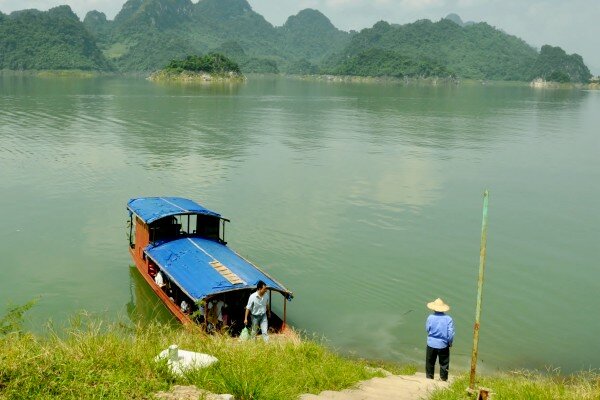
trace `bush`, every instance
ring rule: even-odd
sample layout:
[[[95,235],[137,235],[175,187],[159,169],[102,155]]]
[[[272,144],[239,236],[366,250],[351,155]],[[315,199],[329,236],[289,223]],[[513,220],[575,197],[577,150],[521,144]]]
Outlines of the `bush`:
[[[548,81],[563,83],[567,83],[571,81],[570,76],[566,73],[562,71],[554,71],[546,77]]]
[[[203,56],[188,55],[184,60],[171,60],[169,64],[164,69],[168,71],[179,72],[187,71],[196,72],[204,72],[214,74],[222,74],[232,72],[237,74],[241,73],[239,65],[222,54],[214,53],[210,53]]]

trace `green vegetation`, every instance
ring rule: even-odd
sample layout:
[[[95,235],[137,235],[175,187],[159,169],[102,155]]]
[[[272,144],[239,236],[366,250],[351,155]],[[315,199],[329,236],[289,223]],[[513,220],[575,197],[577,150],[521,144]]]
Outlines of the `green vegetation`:
[[[447,69],[434,61],[423,59],[417,60],[406,57],[399,53],[387,50],[372,48],[344,60],[341,64],[330,71],[330,73],[337,75],[366,76],[373,76],[375,77],[386,76],[398,78],[409,77],[419,77],[424,78],[432,76],[445,77],[452,75]]]
[[[421,65],[414,73],[419,73],[420,69],[437,73],[453,73],[462,78],[500,80],[529,80],[531,66],[537,58],[537,52],[522,40],[504,33],[484,23],[474,24],[462,27],[446,18],[434,23],[428,20],[423,20],[400,26],[393,26],[385,22],[379,22],[371,28],[363,30],[352,38],[349,45],[341,52],[326,60],[324,70],[334,74],[352,58],[363,58],[368,51],[374,58],[370,63],[372,67],[362,72],[376,76],[378,63]]]
[[[88,31],[94,36],[99,43],[106,44],[109,38],[112,26],[112,22],[107,20],[106,16],[104,13],[96,11],[88,12],[84,19],[83,24]]]
[[[568,55],[559,47],[545,46],[539,52],[522,40],[484,23],[463,22],[457,14],[451,14],[437,22],[422,20],[403,25],[392,25],[382,21],[358,33],[340,31],[318,10],[306,9],[289,18],[282,27],[275,27],[253,10],[247,0],[128,0],[113,21],[108,21],[103,13],[91,10],[81,23],[68,6],[57,7],[45,13],[33,10],[15,12],[7,16],[0,13],[0,69],[23,70],[69,69],[132,72],[146,72],[158,70],[172,59],[181,59],[190,54],[221,53],[237,63],[243,73],[286,73],[304,75],[324,74],[363,77],[395,77],[399,78],[446,77],[451,76],[463,79],[525,81],[540,78],[561,82],[587,82],[591,74],[578,54]]]
[[[318,74],[320,71],[319,67],[311,63],[306,59],[301,59],[294,62],[289,65],[286,72],[289,74],[300,75],[311,75]]]
[[[240,66],[228,58],[218,53],[210,53],[202,56],[192,55],[180,60],[171,60],[169,64],[161,70],[154,73],[150,76],[150,80],[155,81],[206,82],[212,81],[223,82],[242,81],[246,79],[241,73]]]
[[[121,57],[128,52],[129,49],[127,45],[123,43],[115,43],[110,46],[104,50],[104,53],[108,59],[116,59]]]
[[[404,365],[389,361],[383,360],[366,360],[367,365],[372,368],[378,369],[382,369],[386,371],[395,375],[414,375],[418,370],[416,366],[412,364]]]
[[[473,25],[476,23],[472,21],[463,22],[460,16],[456,14],[452,13],[446,16],[445,19],[449,20],[453,22],[462,27]]]
[[[94,78],[102,75],[102,72],[93,71],[71,70],[45,70],[43,71],[38,71],[35,75],[42,78],[72,78],[85,79]]]
[[[290,55],[287,62],[297,66],[297,61],[301,60],[305,60],[311,63],[318,63],[325,57],[342,48],[347,44],[350,37],[348,33],[338,30],[330,21],[327,17],[317,10],[309,9],[301,10],[296,16],[290,16],[286,22],[278,31],[281,36],[282,50]],[[289,70],[288,73],[295,73]]]
[[[492,399],[499,400],[597,400],[600,392],[600,374],[591,372],[582,373],[572,376],[561,376],[557,374],[544,374],[526,371],[519,371],[504,375],[479,377],[476,387],[489,388],[494,394]],[[474,399],[474,396],[468,396],[465,391],[468,386],[469,379],[466,375],[460,377],[453,382],[448,389],[434,391],[429,400],[455,400]]]
[[[548,81],[558,82],[562,83],[573,82],[585,83],[589,81],[592,76],[589,70],[585,65],[581,56],[577,54],[567,55],[564,50],[559,47],[553,47],[545,44],[541,49],[540,53],[535,63],[532,68],[531,79],[542,78]]]
[[[20,334],[22,331],[23,317],[25,313],[29,310],[35,305],[36,301],[35,300],[27,303],[23,305],[10,306],[7,312],[0,320],[0,337],[10,334]]]
[[[507,34],[485,23],[463,23],[459,16],[452,14],[438,22],[424,20],[400,26],[393,26],[385,22],[379,22],[369,29],[365,29],[353,37],[347,47],[324,62],[323,71],[332,74],[342,74],[362,76],[442,76],[455,75],[464,79],[477,79],[519,81],[529,81],[538,77],[559,82],[587,82],[591,76],[581,57],[577,54],[567,55],[560,47],[543,46],[540,53],[519,38]]]
[[[77,17],[68,6],[60,6],[45,12],[30,10],[16,12],[0,18],[0,69],[23,70],[68,70],[72,69],[105,71],[113,69],[97,46],[95,40],[86,30]]]
[[[372,368],[382,368],[393,373],[410,375],[417,371],[413,365],[404,366],[384,361],[360,361],[347,359],[336,355],[317,342],[273,339],[268,345],[261,341],[244,342],[221,335],[207,335],[197,328],[184,328],[157,324],[132,326],[126,322],[108,325],[84,315],[73,318],[67,328],[57,331],[50,326],[43,336],[22,332],[23,314],[32,307],[35,301],[24,305],[11,307],[6,315],[0,319],[0,399],[38,398],[53,399],[107,398],[116,399],[147,399],[159,391],[167,391],[174,385],[191,385],[217,393],[231,393],[238,399],[290,399],[304,393],[318,393],[324,390],[342,390],[362,380],[382,375]],[[508,374],[478,377],[477,387],[491,388],[495,399],[589,400],[597,399],[600,392],[600,373],[586,372],[571,376],[562,376],[554,372],[543,374],[535,372],[518,371]],[[220,361],[211,367],[188,372],[182,376],[172,374],[164,361],[156,362],[154,357],[173,343],[178,344],[180,348],[214,355]],[[468,375],[458,377],[447,389],[434,391],[429,398],[433,400],[459,400],[474,399],[464,391],[468,385]]]
[[[203,0],[194,4],[189,0],[129,0],[113,21],[107,21],[104,15],[95,11],[88,13],[84,21],[85,25],[97,38],[105,54],[123,71],[148,71],[158,69],[170,59],[183,57],[187,54],[194,54],[212,51],[224,54],[237,62],[244,73],[277,73],[298,59],[306,59],[313,63],[320,62],[325,55],[340,48],[347,42],[348,34],[335,28],[325,16],[314,10],[305,10],[292,17],[281,27],[274,27],[252,9],[246,0]],[[114,49],[117,43],[120,49],[127,48],[127,52],[115,54]],[[228,51],[233,42],[237,48],[235,55]],[[150,53],[146,43],[152,41]]]
[[[174,72],[192,71],[197,72],[205,72],[211,74],[225,74],[231,72],[238,74],[242,72],[237,64],[221,54],[212,53],[202,56],[188,56],[182,60],[172,60],[165,68],[166,70]]]
[[[253,57],[241,61],[241,68],[245,71],[252,73],[272,74],[276,74],[280,73],[278,65],[276,61],[263,58],[259,58]]]
[[[266,58],[261,58],[248,56],[245,51],[237,41],[228,41],[223,43],[218,47],[213,50],[213,52],[223,54],[235,61],[239,64],[242,71],[252,73],[271,73],[276,74],[280,72],[276,61]]]
[[[0,399],[34,398],[78,399],[85,398],[145,399],[176,384],[192,385],[217,393],[231,393],[238,399],[289,399],[308,392],[315,393],[328,389],[339,390],[348,387],[359,381],[379,374],[368,369],[366,363],[341,358],[314,341],[288,342],[272,340],[268,345],[261,341],[243,342],[223,336],[208,336],[199,330],[178,328],[160,325],[129,327],[124,324],[108,325],[86,318],[75,318],[71,326],[60,333],[50,330],[44,337],[14,332],[6,328],[0,336]],[[173,375],[168,369],[165,362],[154,362],[158,353],[175,342],[183,349],[211,354],[218,358],[219,362],[208,368],[190,372],[180,377]]]
[[[58,398],[62,399],[103,398],[144,399],[175,384],[192,385],[218,393],[231,393],[239,399],[272,399],[293,398],[303,393],[343,389],[357,382],[378,375],[369,370],[366,363],[342,358],[327,350],[320,344],[310,341],[241,342],[236,339],[217,335],[210,336],[197,329],[186,329],[157,324],[143,327],[120,324],[107,325],[84,316],[73,318],[69,327],[58,332],[50,328],[44,337],[22,332],[23,314],[33,306],[34,301],[21,306],[12,307],[0,321],[0,398]],[[183,349],[211,354],[218,358],[219,362],[208,368],[189,372],[181,377],[173,375],[168,369],[165,362],[155,362],[156,354],[175,342]]]
[[[149,32],[143,35],[137,34],[132,36],[127,40],[123,39],[112,45],[108,48],[103,49],[104,53],[107,57],[113,55],[118,57],[110,59],[119,70],[125,72],[140,72],[154,70],[161,68],[172,59],[182,58],[189,54],[195,54],[199,53],[190,43],[174,33],[166,33],[160,34],[156,32]],[[118,50],[125,50],[125,52],[119,54]]]

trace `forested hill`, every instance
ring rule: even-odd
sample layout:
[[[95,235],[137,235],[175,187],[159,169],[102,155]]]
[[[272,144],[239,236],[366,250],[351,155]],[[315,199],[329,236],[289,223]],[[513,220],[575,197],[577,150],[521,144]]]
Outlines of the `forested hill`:
[[[459,16],[453,14],[437,22],[422,20],[401,26],[388,24],[382,21],[354,36],[344,49],[324,62],[323,71],[334,74],[361,75],[388,75],[387,70],[390,65],[397,65],[396,76],[417,75],[429,75],[444,71],[461,78],[528,81],[537,77],[550,78],[559,75],[564,81],[585,82],[591,77],[579,55],[567,56],[562,49],[545,46],[540,53],[521,39],[503,32],[485,23],[463,23]],[[369,62],[370,68],[364,69],[365,60]]]
[[[153,70],[163,66],[169,60],[191,54],[205,53],[209,51],[235,50],[240,57],[237,61],[246,72],[278,72],[298,63],[318,64],[327,55],[342,48],[347,43],[349,34],[336,29],[325,16],[316,10],[305,10],[290,18],[283,27],[275,27],[254,11],[246,0],[202,0],[194,4],[191,0],[128,0],[113,21],[107,21],[104,15],[96,11],[89,12],[84,21],[85,25],[97,38],[106,55],[122,70]]]
[[[400,26],[393,26],[383,21],[376,24],[371,28],[362,30],[345,49],[327,63],[333,71],[362,53],[374,49],[380,49],[419,61],[440,64],[457,76],[465,78],[481,78],[497,80],[528,80],[529,72],[538,55],[536,50],[519,38],[504,33],[485,23],[481,23],[462,26],[448,19],[443,19],[438,22],[423,20]]]
[[[297,15],[289,17],[283,26],[278,29],[282,36],[282,47],[290,53],[296,53],[302,58],[313,61],[319,61],[325,56],[341,48],[347,44],[349,39],[349,34],[337,29],[326,16],[317,10],[311,9],[306,9],[299,12]]]
[[[543,45],[532,69],[531,78],[540,78],[551,81],[560,82],[586,82],[591,79],[592,75],[583,60],[581,56],[577,54],[567,55],[565,51],[559,47],[554,47],[547,45]]]
[[[78,69],[132,71],[153,71],[161,68],[171,60],[193,55],[215,52],[225,55],[239,64],[243,73],[256,72],[310,74],[323,73],[341,75],[409,77],[416,76],[452,76],[463,78],[528,81],[539,77],[558,81],[585,82],[591,76],[580,55],[567,55],[560,47],[544,46],[540,53],[521,39],[503,32],[485,23],[463,22],[458,15],[452,14],[437,22],[422,20],[403,25],[392,25],[383,21],[358,33],[340,31],[319,10],[307,9],[289,17],[283,26],[275,27],[254,11],[247,0],[128,0],[112,22],[99,11],[90,11],[81,23],[68,6],[57,7],[47,12],[28,10],[0,16],[0,68],[17,69]]]
[[[78,18],[72,11],[69,6],[60,6],[45,12],[34,10],[25,10],[12,13],[8,16],[0,13],[0,69],[22,70],[37,69],[67,69],[98,70],[102,71],[111,70],[111,65],[97,46],[94,38],[84,27]]]

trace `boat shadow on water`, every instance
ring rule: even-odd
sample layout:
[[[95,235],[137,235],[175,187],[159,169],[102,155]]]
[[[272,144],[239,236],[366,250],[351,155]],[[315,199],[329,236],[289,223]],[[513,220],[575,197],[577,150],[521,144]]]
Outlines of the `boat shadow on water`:
[[[130,297],[126,307],[127,315],[132,323],[144,325],[155,323],[165,324],[173,326],[177,326],[181,323],[170,313],[168,309],[155,294],[146,282],[134,265],[129,265],[130,289]]]

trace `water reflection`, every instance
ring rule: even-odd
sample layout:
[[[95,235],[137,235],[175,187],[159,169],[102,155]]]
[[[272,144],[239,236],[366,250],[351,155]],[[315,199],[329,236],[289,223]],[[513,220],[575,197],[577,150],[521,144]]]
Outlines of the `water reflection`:
[[[247,148],[254,142],[252,118],[248,116],[247,104],[235,96],[208,94],[200,91],[183,96],[178,96],[171,87],[156,90],[150,95],[135,93],[117,97],[111,110],[111,117],[124,123],[116,132],[125,147],[133,149],[137,152],[144,151],[154,157],[155,163],[148,166],[159,168],[175,166],[178,159],[188,156],[199,156],[209,159],[224,160],[237,159],[243,156]]]
[[[179,323],[149,286],[136,268],[132,266],[129,267],[130,287],[130,297],[126,307],[127,313],[130,319],[135,323],[145,324],[155,322],[171,324],[176,327]]]
[[[403,158],[396,162],[393,169],[383,169],[381,174],[374,179],[364,176],[360,179],[356,179],[348,188],[348,197],[352,200],[352,204],[360,206],[366,206],[370,204],[376,204],[381,208],[393,210],[408,208],[419,209],[424,206],[431,205],[440,197],[442,178],[432,165],[423,158]]]
[[[122,268],[130,261],[123,232],[126,200],[133,196],[167,194],[193,198],[233,219],[226,232],[231,245],[294,290],[297,296],[288,311],[299,328],[327,336],[335,348],[360,354],[422,361],[424,304],[439,295],[453,305],[455,321],[464,334],[457,339],[455,352],[461,357],[469,352],[468,330],[472,323],[479,245],[482,188],[492,189],[486,322],[480,343],[487,366],[535,364],[541,359],[560,366],[580,366],[578,359],[599,359],[584,344],[593,342],[594,327],[582,315],[591,314],[597,273],[594,242],[600,222],[595,211],[599,179],[597,126],[600,95],[573,91],[536,91],[528,87],[492,86],[424,87],[393,85],[336,84],[275,79],[251,80],[233,90],[160,86],[141,79],[102,79],[79,81],[29,79],[0,80],[0,174],[2,222],[0,252],[4,255],[7,283],[6,297],[27,301],[41,292],[53,294],[42,314],[61,314],[73,309],[120,311],[125,303],[133,321],[172,318],[135,270]],[[543,326],[554,326],[572,345],[562,346],[565,339],[543,335]],[[553,314],[535,298],[548,297]]]

